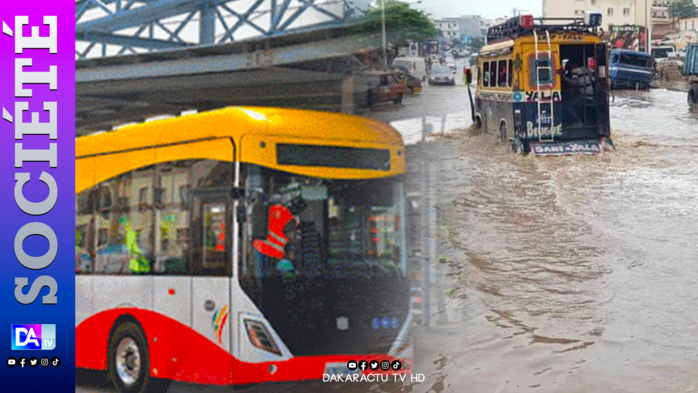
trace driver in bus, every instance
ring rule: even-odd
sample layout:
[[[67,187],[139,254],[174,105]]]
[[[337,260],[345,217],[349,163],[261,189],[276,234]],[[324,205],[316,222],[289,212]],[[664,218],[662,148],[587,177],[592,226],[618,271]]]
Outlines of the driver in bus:
[[[257,239],[253,241],[253,246],[257,252],[257,256],[258,270],[263,278],[268,275],[267,263],[264,262],[270,259],[281,260],[286,256],[286,247],[290,240],[290,236],[299,224],[299,220],[296,216],[304,210],[305,206],[305,202],[299,197],[291,201],[288,207],[278,201],[269,208],[268,229],[268,235],[266,240]]]

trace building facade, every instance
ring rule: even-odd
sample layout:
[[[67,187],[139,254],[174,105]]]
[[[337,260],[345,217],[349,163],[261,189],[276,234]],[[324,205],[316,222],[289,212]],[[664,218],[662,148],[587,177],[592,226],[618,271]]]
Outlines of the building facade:
[[[436,21],[435,22],[437,28],[440,32],[443,37],[452,40],[460,38],[460,22],[458,18],[444,18]]]
[[[646,26],[651,30],[653,0],[543,0],[542,7],[544,17],[584,17],[590,12],[601,12],[603,21],[602,27],[605,31],[609,31],[609,25],[637,25]]]

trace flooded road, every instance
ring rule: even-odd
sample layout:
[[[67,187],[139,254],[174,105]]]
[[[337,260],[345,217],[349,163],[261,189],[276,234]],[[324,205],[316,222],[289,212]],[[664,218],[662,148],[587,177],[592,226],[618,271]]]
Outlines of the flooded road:
[[[662,90],[617,93],[611,110],[614,141],[619,151],[596,156],[554,157],[523,157],[508,152],[489,136],[472,136],[454,130],[469,127],[466,88],[453,88],[426,87],[423,95],[409,98],[403,108],[381,107],[371,115],[389,121],[404,134],[409,144],[421,140],[424,128],[428,135],[452,134],[431,144],[418,159],[438,166],[439,254],[447,256],[448,264],[439,264],[433,299],[445,298],[445,306],[431,305],[431,327],[418,329],[414,372],[426,375],[425,382],[410,384],[333,383],[313,382],[259,385],[244,389],[248,392],[590,392],[698,392],[698,115],[691,113],[685,103],[685,93]],[[77,392],[113,391],[100,374],[79,377]],[[229,392],[235,389],[172,384],[168,392]]]
[[[423,349],[416,363],[431,379],[416,391],[483,392],[592,392],[698,392],[698,116],[691,113],[685,103],[685,93],[656,90],[647,93],[617,92],[611,111],[616,153],[591,156],[535,158],[517,156],[496,145],[494,138],[470,136],[439,142],[426,159],[437,162],[440,167],[440,218],[443,231],[443,252],[448,253],[455,279],[449,292],[463,315],[457,321],[423,331],[419,338]]]

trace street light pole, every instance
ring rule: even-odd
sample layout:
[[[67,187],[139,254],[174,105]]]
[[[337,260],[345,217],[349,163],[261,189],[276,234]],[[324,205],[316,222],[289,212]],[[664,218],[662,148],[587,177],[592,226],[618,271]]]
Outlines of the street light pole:
[[[387,69],[388,64],[387,59],[387,42],[386,35],[385,12],[385,7],[384,0],[381,0],[381,9],[382,31],[382,35],[383,57],[384,65]]]

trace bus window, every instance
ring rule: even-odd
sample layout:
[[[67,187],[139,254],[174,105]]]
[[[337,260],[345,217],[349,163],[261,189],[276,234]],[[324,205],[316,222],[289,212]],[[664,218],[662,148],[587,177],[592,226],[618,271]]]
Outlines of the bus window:
[[[233,165],[229,162],[210,160],[184,160],[159,164],[157,170],[157,187],[162,195],[156,215],[157,222],[156,239],[157,250],[156,257],[156,272],[171,275],[185,274],[190,275],[229,276],[232,272],[232,266],[228,263],[232,245],[230,222],[229,196],[227,192],[233,185]]]
[[[653,64],[653,60],[648,57],[640,56],[629,54],[621,54],[620,59],[620,64],[634,66],[644,68],[651,68]]]
[[[203,218],[202,222],[203,236],[202,268],[206,269],[215,269],[224,266],[226,261],[226,207],[225,203],[211,203],[203,205]]]
[[[489,79],[491,88],[492,87],[496,87],[497,83],[497,76],[496,72],[497,72],[496,62],[494,61],[493,60],[490,64],[490,72]]]
[[[115,177],[82,192],[76,196],[81,212],[76,218],[76,228],[81,237],[80,244],[76,243],[76,273],[117,274],[143,274],[152,272],[154,245],[153,229],[154,209],[151,192],[154,176],[154,166],[149,166]],[[84,207],[94,206],[96,211],[89,213]]]
[[[191,263],[190,236],[191,191],[198,193],[216,187],[232,187],[232,167],[231,163],[209,160],[188,160],[166,163],[134,170],[101,183],[76,195],[76,241],[75,246],[76,274],[160,274],[179,275],[203,273],[203,269]],[[217,241],[226,240],[218,236]]]
[[[498,87],[508,87],[507,82],[508,78],[507,73],[508,72],[507,67],[507,61],[505,60],[500,60],[498,63],[498,84],[497,82]]]
[[[540,59],[538,60],[534,60],[535,67],[531,68],[532,75],[531,79],[534,85],[538,83],[542,85],[549,84],[553,84],[553,75],[551,71],[551,62],[547,59]]]
[[[511,59],[509,59],[508,62],[508,80],[507,82],[509,87],[513,86],[513,63]]]
[[[482,86],[486,87],[489,86],[489,62],[483,62],[482,78],[481,79]]]

